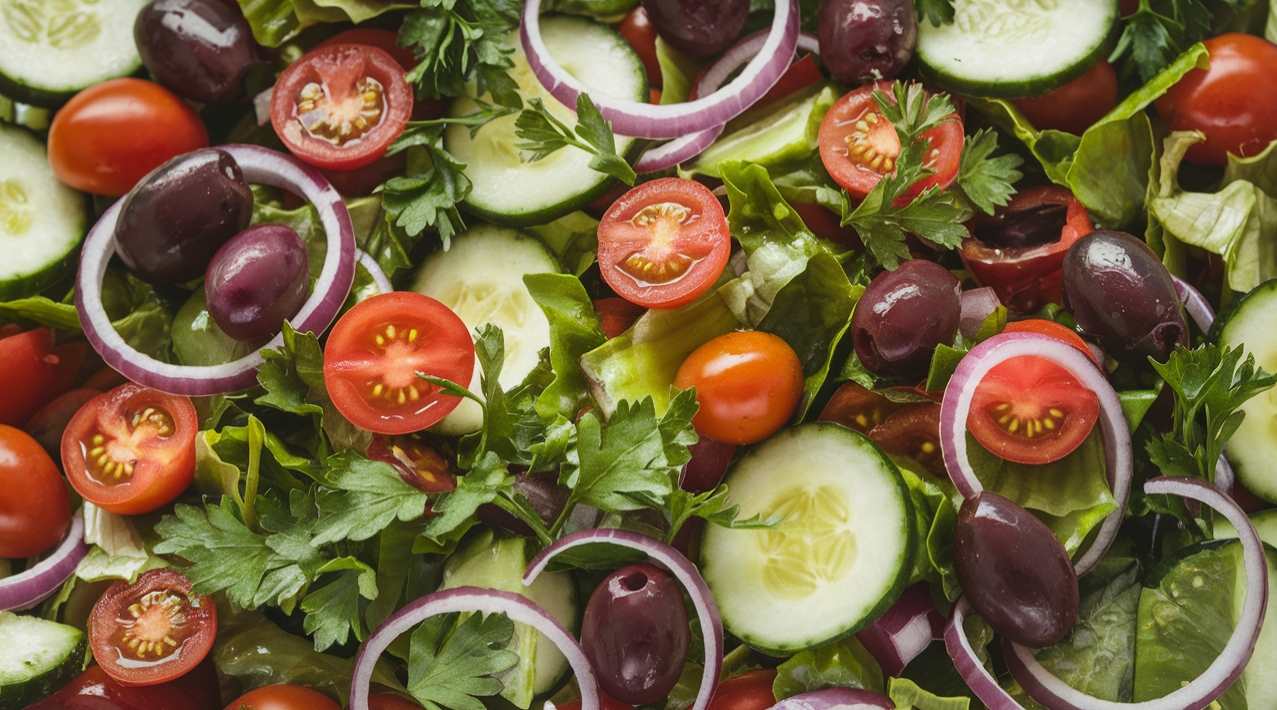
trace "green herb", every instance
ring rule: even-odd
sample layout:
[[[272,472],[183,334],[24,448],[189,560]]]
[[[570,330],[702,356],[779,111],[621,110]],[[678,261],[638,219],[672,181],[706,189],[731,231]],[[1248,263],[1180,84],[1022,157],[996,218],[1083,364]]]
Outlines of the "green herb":
[[[312,528],[315,536],[311,544],[316,547],[344,540],[364,541],[378,534],[395,520],[406,522],[420,518],[428,503],[429,495],[405,482],[392,465],[346,452],[330,458],[327,463],[329,470],[315,500],[321,513]]]
[[[458,625],[459,614],[454,613],[430,617],[412,634],[408,662],[408,691],[428,710],[484,710],[485,706],[478,698],[495,696],[503,690],[503,683],[493,676],[511,668],[519,662],[519,655],[507,649],[514,634],[514,625],[505,614],[472,614]]]
[[[510,56],[514,50],[506,44],[506,36],[518,27],[521,4],[518,0],[421,0],[421,9],[408,13],[400,29],[398,42],[401,47],[410,48],[420,62],[405,78],[417,87],[418,98],[463,95],[466,81],[475,78],[480,94],[489,93],[498,104],[517,108],[522,107],[516,84],[506,70],[514,66]]]
[[[919,17],[925,17],[935,27],[953,23],[955,11],[952,0],[914,0],[915,7]]]
[[[523,142],[515,145],[521,150],[531,153],[529,160],[535,162],[566,147],[576,147],[592,155],[589,168],[612,176],[632,186],[637,178],[635,171],[615,150],[615,140],[609,122],[604,119],[586,93],[578,95],[576,104],[577,124],[574,131],[551,113],[539,98],[529,100],[530,107],[523,110],[516,121],[516,134]]]
[[[331,646],[347,643],[352,633],[357,641],[363,641],[367,635],[360,614],[361,599],[373,600],[377,597],[376,572],[372,567],[354,557],[349,556],[329,561],[316,574],[336,574],[327,583],[312,590],[302,601],[300,607],[306,614],[303,624],[303,631],[314,636],[315,650],[322,650]]]
[[[403,229],[408,236],[414,237],[429,229],[437,231],[446,249],[452,237],[465,226],[457,207],[470,192],[472,185],[463,172],[466,166],[458,161],[442,147],[443,125],[434,124],[407,131],[392,143],[385,154],[389,156],[410,150],[406,175],[390,179],[377,189],[383,194],[383,206],[394,226]]]
[[[1141,0],[1136,12],[1122,19],[1123,30],[1117,45],[1108,59],[1115,63],[1125,58],[1129,61],[1123,73],[1137,73],[1141,82],[1147,82],[1168,66],[1178,56],[1193,44],[1213,35],[1212,26],[1215,16],[1222,11],[1243,12],[1250,3],[1246,0]]]
[[[672,543],[683,525],[695,516],[722,527],[737,529],[771,529],[783,522],[783,518],[779,516],[770,516],[764,519],[759,513],[747,519],[739,519],[739,505],[727,505],[728,488],[723,484],[710,491],[694,494],[676,487],[670,495],[665,514],[670,526],[666,534],[666,541]]]
[[[968,137],[964,143],[956,184],[970,203],[988,215],[994,215],[996,207],[1007,205],[1011,197],[1016,191],[1014,184],[1024,175],[1017,169],[1024,161],[1019,155],[1011,153],[990,157],[997,148],[997,134],[994,130],[985,128]]]

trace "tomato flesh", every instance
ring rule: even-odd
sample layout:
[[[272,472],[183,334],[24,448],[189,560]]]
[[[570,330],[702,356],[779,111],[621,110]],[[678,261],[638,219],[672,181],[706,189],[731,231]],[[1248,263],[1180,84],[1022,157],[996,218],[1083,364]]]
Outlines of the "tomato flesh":
[[[701,407],[692,420],[698,433],[725,444],[747,444],[759,442],[779,430],[790,418],[801,400],[804,383],[801,363],[791,347],[778,336],[759,331],[732,332],[715,338],[693,351],[679,368],[674,383],[679,389],[696,388],[696,398]]]
[[[19,332],[0,339],[0,398],[0,425],[21,426],[47,401],[46,396],[53,385],[60,359],[53,353],[53,333],[44,327],[25,332]]]
[[[775,669],[762,669],[750,671],[722,682],[718,685],[708,710],[765,710],[777,704],[773,692],[773,685],[778,674]]]
[[[968,429],[981,445],[1001,458],[1020,463],[1041,465],[1059,460],[1075,450],[1090,434],[1099,413],[1098,397],[1065,369],[1045,359],[1032,356],[1019,356],[1007,360],[992,368],[976,387],[967,423]]]
[[[1055,129],[1079,136],[1116,106],[1118,93],[1118,83],[1115,70],[1107,60],[1101,59],[1093,67],[1080,77],[1043,95],[1028,98],[1016,99],[1012,102],[1038,130]]]
[[[287,684],[278,684],[259,688],[243,695],[227,706],[227,710],[240,710],[244,708],[252,708],[256,710],[341,710],[340,706],[327,696],[306,686]]]
[[[1086,343],[1076,332],[1069,328],[1053,321],[1042,319],[1027,319],[1027,320],[1008,322],[1003,332],[1022,332],[1035,333],[1048,336],[1066,343],[1083,353],[1097,365],[1101,364]]]
[[[53,461],[36,440],[20,430],[0,424],[0,490],[5,491],[0,497],[0,558],[21,559],[41,554],[56,545],[65,534],[71,519],[70,501],[63,479]]]
[[[375,435],[369,445],[367,452],[369,458],[391,464],[405,482],[427,493],[439,493],[454,490],[457,471],[449,457],[434,446],[418,437],[410,435],[391,436]]]
[[[195,668],[211,650],[217,627],[216,607],[211,598],[192,592],[190,580],[169,567],[144,572],[132,586],[120,580],[106,591],[95,606],[90,621],[90,643],[96,662],[111,676],[124,685],[152,685],[172,680]]]
[[[934,474],[945,475],[945,470],[939,439],[941,404],[935,403],[909,406],[888,416],[868,433],[869,438],[887,453],[910,457]]]

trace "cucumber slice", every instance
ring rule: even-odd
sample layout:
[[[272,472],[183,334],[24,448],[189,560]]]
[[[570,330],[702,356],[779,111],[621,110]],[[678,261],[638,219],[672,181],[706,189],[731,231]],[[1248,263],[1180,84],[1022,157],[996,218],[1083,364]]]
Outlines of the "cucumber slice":
[[[1277,393],[1271,390],[1247,400],[1240,408],[1246,416],[1229,441],[1225,454],[1243,485],[1257,496],[1271,502],[1277,502],[1277,468],[1273,464],[1277,459]],[[1269,372],[1277,371],[1277,329],[1272,328],[1277,319],[1277,279],[1263,283],[1237,301],[1229,311],[1217,319],[1209,338],[1231,348],[1243,347],[1246,353],[1254,355],[1257,364]]]
[[[1252,513],[1249,517],[1260,538],[1271,549],[1267,549],[1270,597],[1264,623],[1250,662],[1243,676],[1248,706],[1252,708],[1277,707],[1277,675],[1267,671],[1277,667],[1277,609],[1271,608],[1274,598],[1272,590],[1277,589],[1277,508]],[[1225,519],[1220,518],[1215,522],[1214,535],[1216,539],[1231,539],[1239,537],[1236,529]],[[1242,567],[1240,545],[1236,545],[1237,567]],[[1251,668],[1264,670],[1256,673],[1250,673]]]
[[[542,607],[574,634],[577,630],[578,604],[575,586],[567,574],[543,574],[531,586],[524,586],[521,577],[530,559],[529,540],[521,537],[499,537],[489,529],[475,538],[448,560],[441,589],[472,586],[520,594]],[[510,648],[520,655],[520,663],[500,676],[505,686],[501,696],[519,708],[528,708],[535,698],[546,697],[556,691],[568,677],[570,667],[566,659],[554,644],[545,640],[539,632],[522,624],[517,624]]]
[[[0,124],[0,193],[0,252],[5,255],[0,261],[0,302],[31,296],[51,285],[70,271],[78,247],[85,233],[87,219],[85,198],[59,181],[49,166],[45,146],[34,135],[22,128]]]
[[[80,629],[31,616],[21,616],[6,611],[0,613],[0,710],[17,710],[37,702],[55,691],[80,672],[84,663],[86,636]]]
[[[907,583],[917,539],[908,489],[895,464],[863,435],[836,424],[817,422],[781,431],[736,460],[726,477],[729,504],[739,505],[741,517],[781,515],[785,520],[770,530],[736,529],[708,526],[702,542],[701,571],[719,606],[725,628],[751,646],[772,655],[788,655],[838,639],[863,628],[891,605]]]
[[[538,364],[540,350],[550,346],[549,322],[523,283],[525,273],[559,273],[559,264],[539,240],[520,231],[488,225],[478,225],[452,239],[449,250],[437,252],[423,262],[416,276],[413,290],[441,301],[455,312],[472,332],[488,322],[503,329],[505,344],[504,366],[498,380],[506,392],[520,384]],[[476,402],[466,399],[436,426],[436,431],[450,435],[470,433],[482,427],[482,409]],[[477,364],[468,388],[481,396],[481,370]]]
[[[577,148],[569,146],[535,162],[525,162],[525,155],[515,146],[522,141],[515,133],[516,114],[491,121],[471,137],[469,126],[450,125],[444,133],[445,148],[464,164],[473,188],[463,206],[489,221],[509,226],[525,226],[546,223],[588,205],[612,187],[616,180],[589,167],[591,155]],[[581,17],[551,16],[541,19],[542,36],[553,58],[595,95],[646,102],[649,98],[646,74],[640,58],[620,34],[606,25]],[[525,103],[535,97],[543,100],[547,108],[569,127],[576,128],[575,113],[548,94],[529,68],[516,30],[509,37],[514,67],[509,70]],[[455,117],[476,111],[471,98],[462,98],[453,103],[448,114]],[[617,136],[614,143],[618,154],[624,155],[634,144],[633,138]]]
[[[0,4],[0,92],[23,102],[43,106],[56,107],[80,90],[106,80],[131,74],[142,65],[133,37],[135,19],[148,0],[2,0]]]
[[[1028,0],[1012,3],[995,0],[954,0],[954,23],[937,27],[928,22],[920,22],[914,55],[923,73],[939,85],[959,93],[973,96],[1011,98],[1037,95],[1058,87],[1082,75],[1106,54],[1118,15],[1118,0]]]

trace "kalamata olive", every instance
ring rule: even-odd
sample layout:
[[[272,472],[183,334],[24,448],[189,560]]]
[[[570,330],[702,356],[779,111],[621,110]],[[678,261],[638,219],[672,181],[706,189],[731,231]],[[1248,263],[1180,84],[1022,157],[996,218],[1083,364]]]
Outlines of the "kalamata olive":
[[[622,568],[608,576],[591,595],[584,614],[581,638],[582,646],[604,692],[627,704],[638,705],[655,702],[667,695],[677,682],[686,660],[690,644],[690,632],[681,590],[670,574],[648,562]]]
[[[680,478],[679,487],[684,490],[695,493],[707,492],[717,487],[722,480],[738,447],[736,444],[720,442],[705,436],[700,436],[697,442],[689,447],[690,460],[684,465]]]
[[[170,160],[145,177],[125,198],[115,230],[118,253],[127,267],[140,278],[153,284],[176,285],[191,281],[203,275],[214,254],[229,240],[248,226],[252,216],[253,196],[239,165],[229,153],[215,148],[194,151]]]
[[[141,10],[134,24],[134,38],[143,63],[161,84],[183,97],[203,103],[217,103],[235,99],[243,90],[243,77],[251,67],[263,61],[262,50],[254,39],[248,23],[235,6],[216,0],[155,0]]]
[[[1123,232],[1098,230],[1078,240],[1067,252],[1062,266],[1064,302],[1084,334],[1096,338],[1107,353],[1117,359],[1132,362],[1143,362],[1148,356],[1164,363],[1175,347],[1188,345],[1188,328],[1171,276],[1161,261],[1143,241]]]
[[[241,232],[225,244],[210,262],[204,285],[209,312],[219,327],[229,336],[243,342],[278,333],[284,321],[298,312],[308,295],[309,265],[306,247],[296,232],[285,225],[262,224]]]
[[[1063,546],[1050,528],[1022,507],[997,493],[986,491],[964,501],[959,511],[953,546],[955,571],[964,594],[974,608],[998,634],[1024,646],[1039,648],[1057,643],[1072,629],[1078,612],[1079,591],[1075,570]]]
[[[959,281],[950,271],[931,261],[915,259],[903,263],[893,271],[886,271],[876,277],[862,295],[854,311],[851,327],[855,352],[866,369],[878,375],[893,374],[915,381],[926,375],[936,345],[953,343],[959,324],[961,312]]]
[[[750,0],[641,0],[651,22],[664,40],[677,49],[696,56],[705,57],[717,54],[728,48],[741,32],[748,18]]]
[[[867,82],[895,78],[910,60],[916,43],[918,21],[913,0],[822,0],[818,8],[817,23],[821,58],[834,77],[847,84],[862,84]]]
[[[513,488],[524,496],[533,510],[547,526],[553,524],[566,506],[570,491],[558,483],[557,473],[552,472],[535,474],[515,473]],[[526,537],[534,537],[535,533],[528,525],[513,515],[494,504],[484,504],[476,512],[480,521],[492,527],[498,527]]]

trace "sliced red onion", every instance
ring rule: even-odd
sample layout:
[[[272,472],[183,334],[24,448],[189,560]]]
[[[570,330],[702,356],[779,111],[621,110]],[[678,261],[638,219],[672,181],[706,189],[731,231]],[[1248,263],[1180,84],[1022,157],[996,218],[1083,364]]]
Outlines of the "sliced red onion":
[[[274,88],[273,86],[256,95],[253,100],[256,120],[258,126],[264,126],[271,122],[270,113],[270,109]]]
[[[456,612],[476,612],[486,614],[505,614],[513,621],[536,629],[562,652],[570,664],[582,694],[582,710],[599,710],[599,690],[592,668],[579,643],[549,612],[522,596],[508,592],[472,587],[459,587],[433,593],[412,602],[386,620],[359,648],[352,671],[350,710],[367,710],[373,671],[382,654],[394,640],[432,616]]]
[[[769,710],[895,710],[896,704],[888,697],[879,693],[861,689],[843,688],[831,688],[823,690],[815,691],[792,696],[778,702]]]
[[[965,597],[960,597],[954,605],[944,635],[946,649],[954,663],[956,669],[971,690],[989,710],[1025,710],[1022,706],[1003,689],[984,666],[972,647],[964,629],[964,621],[971,608]]]
[[[1001,304],[996,293],[990,286],[961,292],[961,311],[959,329],[963,336],[969,339],[974,339],[979,333],[985,321]]]
[[[1210,305],[1198,290],[1178,277],[1172,276],[1176,291],[1186,311],[1201,331],[1205,333],[1209,331],[1215,319],[1215,313]]]
[[[925,650],[932,640],[943,637],[945,621],[936,609],[927,584],[920,583],[907,588],[897,601],[882,615],[864,629],[856,633],[856,637],[874,657],[888,676],[899,676],[907,664]]]
[[[1193,710],[1206,707],[1238,680],[1251,656],[1263,624],[1268,598],[1268,575],[1263,544],[1245,513],[1236,503],[1218,488],[1201,479],[1161,477],[1148,480],[1143,489],[1149,495],[1164,494],[1177,495],[1198,501],[1215,509],[1237,528],[1243,548],[1246,580],[1242,609],[1232,634],[1222,651],[1204,672],[1191,682],[1161,698],[1135,703],[1115,702],[1092,697],[1069,686],[1046,670],[1035,658],[1031,649],[1004,642],[1006,664],[1012,675],[1030,697],[1051,710]]]
[[[725,131],[726,123],[693,133],[647,149],[635,163],[634,168],[637,173],[649,173],[670,169],[698,155],[708,148]]]
[[[0,579],[0,611],[16,611],[30,608],[47,598],[60,589],[73,574],[90,549],[84,540],[84,525],[81,511],[76,511],[72,518],[66,535],[62,542],[40,562],[18,574]]]
[[[1101,559],[1112,543],[1125,514],[1133,473],[1132,448],[1129,429],[1118,397],[1102,371],[1083,353],[1062,341],[1041,334],[1026,332],[1001,333],[977,345],[960,362],[946,388],[941,411],[940,438],[945,466],[955,486],[964,497],[969,498],[984,490],[970,463],[967,450],[966,424],[976,388],[990,369],[1012,358],[1027,355],[1043,358],[1064,368],[1096,394],[1100,406],[1099,425],[1104,438],[1106,464],[1110,487],[1119,507],[1102,522],[1095,539],[1075,564],[1078,576],[1086,573]]]
[[[724,124],[764,96],[786,70],[797,46],[799,33],[799,16],[797,0],[777,1],[770,31],[762,47],[737,78],[719,91],[690,102],[660,106],[647,103],[604,96],[600,91],[590,96],[603,116],[611,122],[615,133],[626,136],[654,139],[673,139]],[[577,97],[589,90],[557,63],[550,54],[541,36],[539,23],[542,1],[528,0],[524,3],[521,21],[521,40],[530,68],[550,94],[569,107],[575,106]]]
[[[134,349],[116,332],[102,303],[101,287],[108,264],[116,252],[114,233],[123,199],[118,201],[103,214],[84,242],[76,285],[76,305],[87,339],[107,364],[132,381],[169,393],[192,396],[222,394],[244,390],[256,384],[256,373],[263,360],[260,349],[232,362],[214,366],[187,366],[164,363]],[[281,153],[257,146],[236,144],[219,146],[237,160],[248,182],[279,187],[301,195],[317,208],[327,239],[327,251],[323,267],[310,296],[290,322],[296,331],[322,333],[334,320],[353,285],[356,245],[349,213],[339,194],[316,169]],[[262,348],[277,348],[283,343],[279,334]]]
[[[722,670],[724,643],[724,635],[722,621],[712,594],[696,567],[680,552],[662,542],[635,532],[611,528],[583,530],[564,537],[542,550],[530,563],[523,576],[523,584],[530,585],[554,557],[565,550],[589,544],[606,543],[633,549],[645,553],[655,562],[666,568],[679,580],[693,602],[699,621],[704,641],[704,672],[696,699],[690,710],[706,710],[712,698]],[[583,688],[582,696],[591,697]],[[594,710],[587,706],[581,710]]]
[[[1216,464],[1214,484],[1231,496],[1232,490],[1235,484],[1235,475],[1233,470],[1227,460],[1225,455],[1221,454]]]
[[[357,250],[357,262],[362,266],[372,279],[373,283],[377,286],[381,293],[389,293],[394,291],[393,286],[384,271],[376,260],[370,255],[362,250]]]

